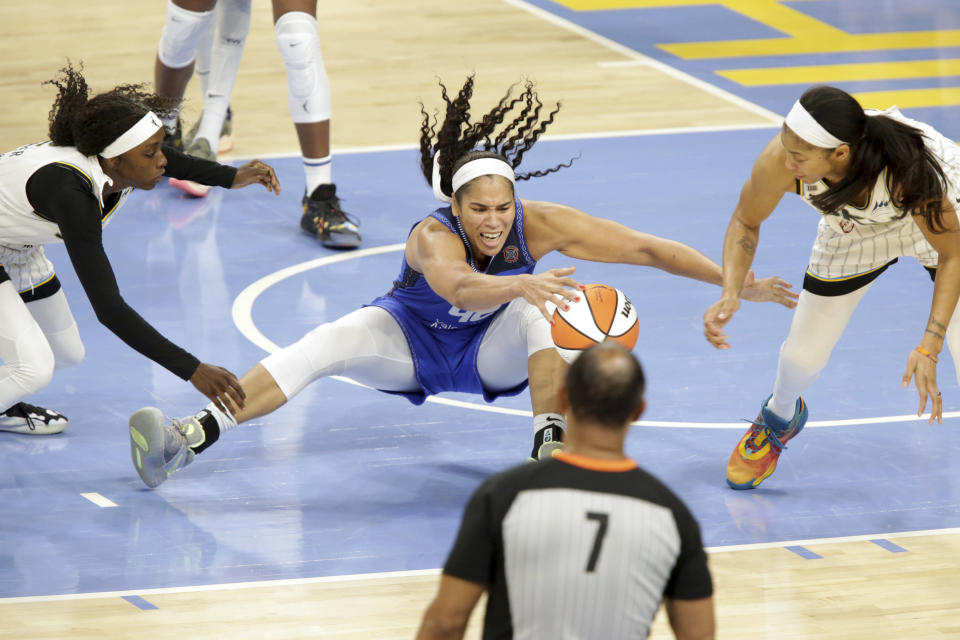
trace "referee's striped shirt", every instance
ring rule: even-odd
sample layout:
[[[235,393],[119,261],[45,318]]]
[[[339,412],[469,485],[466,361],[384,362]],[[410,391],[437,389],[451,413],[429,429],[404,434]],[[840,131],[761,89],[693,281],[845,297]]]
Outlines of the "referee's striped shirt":
[[[562,453],[548,461],[520,466],[489,478],[474,494],[466,507],[458,537],[443,570],[448,575],[490,587],[483,639],[615,640],[645,638],[662,598],[697,599],[712,596],[712,585],[697,523],[685,505],[660,481],[637,467],[634,460],[604,461]]]

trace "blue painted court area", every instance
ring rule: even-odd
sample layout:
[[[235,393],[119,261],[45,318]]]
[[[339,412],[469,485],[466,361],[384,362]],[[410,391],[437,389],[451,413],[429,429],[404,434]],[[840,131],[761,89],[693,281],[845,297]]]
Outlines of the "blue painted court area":
[[[191,387],[132,351],[98,325],[60,247],[48,251],[58,266],[88,350],[81,366],[58,372],[52,384],[33,400],[67,413],[72,424],[64,434],[43,439],[0,433],[0,597],[140,589],[440,567],[467,497],[486,475],[524,461],[531,443],[530,418],[432,403],[417,408],[402,399],[333,380],[321,380],[276,413],[230,433],[157,491],[144,489],[129,460],[126,416],[143,405],[158,405],[170,415],[192,414],[206,403]],[[701,336],[701,316],[719,289],[646,268],[576,263],[580,281],[612,283],[629,294],[641,315],[639,354],[650,378],[648,421],[715,423],[715,428],[637,426],[629,439],[630,453],[682,495],[700,521],[707,544],[713,546],[960,527],[960,441],[953,436],[958,418],[933,426],[915,420],[867,425],[862,419],[915,413],[916,393],[899,387],[904,363],[927,318],[932,284],[919,266],[906,260],[887,272],[866,297],[826,371],[807,396],[812,421],[852,419],[850,426],[810,427],[787,450],[777,473],[755,492],[731,492],[722,479],[727,458],[738,438],[772,386],[779,343],[786,334],[791,312],[778,306],[746,303],[730,328],[733,350],[717,352]],[[190,200],[167,186],[134,195],[104,233],[126,299],[170,338],[205,360],[242,373],[266,354],[243,336],[231,320],[232,301],[252,282],[285,267],[331,254],[298,230],[300,188],[298,159],[273,160],[286,187],[280,198],[258,189],[213,193],[205,200]],[[580,153],[572,169],[518,186],[521,197],[567,203],[651,233],[682,240],[719,260],[723,230],[753,158],[776,130],[542,142],[524,163],[527,170],[553,165]],[[255,300],[251,314],[258,330],[277,344],[287,344],[317,324],[338,317],[387,290],[399,267],[400,253],[392,252],[320,267],[277,283]],[[338,155],[335,174],[346,208],[363,219],[364,249],[403,242],[410,226],[437,205],[416,168],[414,151]],[[799,287],[818,216],[799,201],[788,197],[763,230],[756,268],[758,275],[780,274]],[[939,366],[946,411],[960,409],[960,392],[948,357]],[[503,409],[529,410],[526,394],[493,405]],[[96,492],[118,505],[103,509],[81,495]],[[553,255],[540,268],[574,263]]]

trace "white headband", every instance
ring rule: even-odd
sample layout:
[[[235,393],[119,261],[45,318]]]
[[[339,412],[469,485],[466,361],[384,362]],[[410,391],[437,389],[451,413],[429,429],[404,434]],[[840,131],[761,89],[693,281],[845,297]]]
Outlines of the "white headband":
[[[785,124],[804,141],[816,147],[828,149],[832,149],[847,143],[837,138],[828,132],[797,100],[785,119]]]
[[[120,155],[136,147],[154,135],[162,126],[158,116],[149,110],[136,124],[122,134],[99,153],[102,158],[112,158]]]
[[[504,161],[497,158],[486,157],[473,160],[466,163],[455,172],[452,178],[452,189],[455,194],[461,187],[477,177],[488,175],[499,175],[508,179],[511,183],[515,185],[515,175],[512,167]],[[443,193],[440,186],[439,151],[433,158],[432,185],[435,197],[444,202],[451,202],[452,198]]]

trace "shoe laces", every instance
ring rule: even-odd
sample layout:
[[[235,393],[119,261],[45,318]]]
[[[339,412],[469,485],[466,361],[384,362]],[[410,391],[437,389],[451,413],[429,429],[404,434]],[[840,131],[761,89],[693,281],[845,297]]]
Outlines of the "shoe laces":
[[[769,443],[774,452],[779,454],[783,450],[787,449],[786,445],[781,441],[774,429],[764,423],[759,416],[756,420],[741,419],[751,424],[750,434],[745,443],[745,448],[752,453],[756,453],[763,446],[757,444],[756,440],[761,433],[765,434],[767,443]]]
[[[30,430],[36,430],[36,422],[38,419],[33,415],[46,416],[47,414],[44,408],[26,403],[21,402],[14,405],[4,412],[5,416],[12,417],[24,418]],[[39,421],[46,422],[46,418],[40,418]]]
[[[348,222],[359,228],[360,221],[356,218],[342,209],[340,205],[340,199],[336,196],[332,196],[331,198],[319,200],[312,200],[320,207],[319,216],[325,220],[325,226],[334,226],[341,225]]]

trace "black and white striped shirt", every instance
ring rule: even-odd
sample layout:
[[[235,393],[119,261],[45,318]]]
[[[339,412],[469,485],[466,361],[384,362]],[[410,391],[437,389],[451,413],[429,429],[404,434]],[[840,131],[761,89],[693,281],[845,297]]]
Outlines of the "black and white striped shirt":
[[[712,585],[697,523],[684,504],[661,482],[636,466],[635,460],[605,461],[562,453],[551,460],[518,467],[491,477],[474,493],[465,510],[459,534],[444,568],[444,574],[490,587],[483,634],[484,639],[592,639],[645,638],[662,598],[697,599],[712,596]]]

